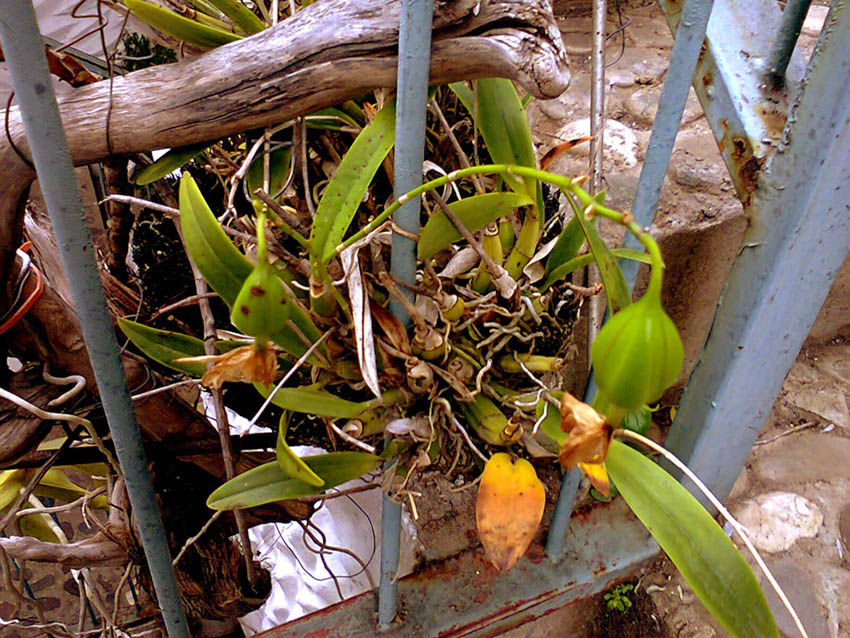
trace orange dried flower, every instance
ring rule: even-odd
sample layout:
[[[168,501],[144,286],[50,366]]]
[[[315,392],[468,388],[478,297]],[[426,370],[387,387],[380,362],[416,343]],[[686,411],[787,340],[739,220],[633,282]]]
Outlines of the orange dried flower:
[[[570,435],[562,446],[559,456],[560,463],[566,471],[577,464],[597,490],[605,496],[611,491],[604,464],[613,430],[612,426],[591,406],[580,401],[565,391],[561,401],[561,429]]]
[[[224,354],[185,357],[174,361],[179,362],[215,363],[202,377],[202,384],[211,388],[220,388],[225,381],[272,383],[277,369],[277,354],[273,348],[266,346],[257,348],[254,344],[236,348]]]

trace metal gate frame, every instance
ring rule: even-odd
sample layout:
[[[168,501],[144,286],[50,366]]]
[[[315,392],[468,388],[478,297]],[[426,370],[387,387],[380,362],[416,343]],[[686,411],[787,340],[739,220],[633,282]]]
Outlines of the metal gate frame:
[[[850,47],[850,10],[845,2],[834,1],[804,78],[794,75],[792,51],[811,0],[789,0],[784,13],[771,0],[659,0],[676,39],[633,210],[640,224],[651,224],[691,81],[695,88],[750,221],[740,253],[727,280],[710,335],[686,389],[666,444],[722,498],[728,493],[850,247]],[[511,573],[497,575],[476,552],[467,552],[394,583],[398,557],[398,506],[384,508],[380,597],[372,591],[268,632],[265,636],[374,636],[377,608],[381,629],[389,636],[491,636],[600,590],[658,552],[655,543],[620,502],[602,506],[583,516],[570,516],[577,483],[575,474],[566,475],[545,549],[536,545]],[[188,635],[165,538],[118,355],[117,344],[101,288],[70,159],[31,4],[26,0],[0,0],[0,37],[44,195],[82,325],[99,388],[169,636],[179,638]],[[400,37],[397,162],[406,163],[415,180],[421,160],[420,138],[423,129],[432,0],[405,0]],[[394,271],[401,277],[412,268],[409,248],[394,248]],[[403,227],[419,217],[416,211],[395,221]]]

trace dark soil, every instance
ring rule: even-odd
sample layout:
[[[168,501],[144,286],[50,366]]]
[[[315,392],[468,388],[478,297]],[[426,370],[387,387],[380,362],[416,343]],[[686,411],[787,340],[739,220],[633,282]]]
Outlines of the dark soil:
[[[668,634],[665,627],[661,621],[655,605],[649,595],[642,589],[636,592],[632,591],[627,594],[628,598],[631,602],[631,606],[623,611],[609,608],[603,594],[598,595],[596,600],[597,610],[596,615],[588,626],[588,635],[603,638],[666,638]]]

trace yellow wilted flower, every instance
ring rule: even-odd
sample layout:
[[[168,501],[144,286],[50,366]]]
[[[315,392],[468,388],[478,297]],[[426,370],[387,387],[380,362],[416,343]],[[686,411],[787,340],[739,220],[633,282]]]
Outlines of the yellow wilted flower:
[[[562,446],[559,456],[560,463],[567,471],[576,464],[598,491],[607,497],[611,491],[605,463],[613,428],[593,407],[580,401],[565,391],[561,401],[561,429],[570,435]]]
[[[258,347],[254,345],[246,345],[220,355],[206,355],[176,359],[175,363],[211,363],[216,364],[201,376],[203,385],[212,388],[220,388],[225,381],[247,382],[258,382],[266,384],[272,384],[277,370],[277,355],[273,347],[267,346]]]

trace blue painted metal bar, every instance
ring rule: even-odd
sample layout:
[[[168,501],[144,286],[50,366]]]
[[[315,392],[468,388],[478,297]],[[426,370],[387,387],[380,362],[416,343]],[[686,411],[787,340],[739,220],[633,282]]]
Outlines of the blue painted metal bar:
[[[789,62],[810,6],[812,0],[789,0],[783,12],[781,25],[766,63],[766,79],[773,87],[782,87]]]
[[[639,565],[656,557],[659,549],[644,527],[629,513],[622,499],[600,506],[574,520],[565,550],[569,560],[557,565],[543,559],[543,547],[535,544],[511,571],[497,572],[478,549],[470,550],[440,563],[429,565],[418,573],[401,580],[398,586],[406,611],[381,638],[481,638],[497,636],[515,627],[606,589],[612,583],[629,577]],[[313,635],[328,638],[375,638],[373,626],[375,596],[371,591],[264,633],[259,638],[300,638]]]
[[[583,476],[581,471],[576,466],[563,475],[554,514],[547,536],[546,545],[546,554],[550,560],[557,563],[565,557],[565,542],[579,485]]]
[[[793,55],[786,73],[787,92],[770,90],[765,84],[763,71],[775,38],[780,29],[782,14],[777,4],[769,2],[739,2],[735,0],[714,0],[712,15],[706,31],[706,46],[699,59],[693,85],[717,141],[722,156],[741,200],[746,208],[756,186],[756,177],[767,156],[772,153],[781,136],[787,113],[787,96],[799,82],[804,69],[798,55]],[[678,27],[679,2],[672,0],[659,0],[669,25],[675,31]]]
[[[399,560],[400,548],[402,507],[383,494],[382,500],[381,521],[380,574],[378,604],[378,628],[383,631],[389,627],[397,613],[397,606],[398,588],[396,578]]]
[[[396,198],[421,185],[424,148],[433,9],[433,0],[403,0],[400,14],[394,176],[394,194]],[[378,604],[378,628],[385,631],[396,616],[398,591],[396,579],[399,557],[401,525],[401,507],[384,496],[382,504],[381,539],[381,562]],[[392,239],[391,272],[396,279],[414,284],[416,265],[416,244],[409,238],[394,232]],[[415,234],[419,233],[420,199],[415,198],[399,209],[394,216],[394,223],[407,232]],[[401,304],[393,299],[390,306],[393,313],[409,326],[410,320]],[[412,295],[411,291],[404,290],[403,294]]]
[[[87,230],[81,200],[44,53],[43,43],[31,2],[18,0],[0,0],[0,40],[21,113],[25,130],[73,298],[80,320],[100,396],[115,446],[164,621],[170,638],[184,638],[188,632],[161,517],[147,469],[147,463],[118,352],[118,345],[100,281],[91,240]]]
[[[715,0],[687,0],[679,16],[671,58],[653,125],[646,155],[642,168],[632,207],[632,212],[638,224],[644,227],[651,225],[655,214],[675,141],[679,128],[713,6]],[[621,259],[620,264],[629,287],[633,288],[637,277],[639,262]],[[625,247],[640,249],[641,245],[630,233],[626,234]]]
[[[692,375],[667,440],[668,447],[688,464],[722,500],[728,494],[745,461],[778,392],[783,379],[794,360],[850,247],[850,228],[847,203],[850,199],[850,65],[846,62],[850,43],[850,8],[844,3],[834,3],[808,70],[804,89],[794,102],[778,147],[758,174],[758,187],[753,190],[746,209],[752,222],[744,240],[744,249],[732,268],[702,357]]]
[[[675,140],[677,134],[712,9],[714,0],[687,0],[680,15],[675,15],[675,40],[668,69],[632,209],[638,223],[642,226],[649,226],[654,216]],[[562,558],[565,533],[568,527],[581,475],[579,469],[575,468],[564,476],[550,530],[546,548],[549,559],[558,561]],[[639,263],[629,260],[622,260],[620,264],[630,288],[634,289]],[[592,400],[596,389],[591,369],[584,400]],[[631,235],[627,234],[626,246],[634,248],[642,247]]]
[[[403,0],[400,16],[396,120],[396,135],[394,173],[394,196],[398,198],[422,184],[422,166],[424,159],[424,148],[428,82],[430,65],[431,30],[434,4],[432,0]],[[393,276],[408,283],[414,283],[416,264],[416,244],[409,238],[394,232],[392,239],[391,271]],[[413,234],[419,234],[420,198],[415,198],[399,208],[392,220],[402,229]],[[409,319],[398,300],[391,300],[390,309],[409,326]],[[404,293],[412,300],[414,293],[405,289]]]

